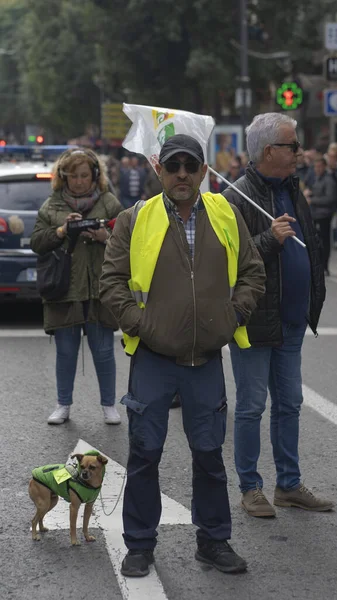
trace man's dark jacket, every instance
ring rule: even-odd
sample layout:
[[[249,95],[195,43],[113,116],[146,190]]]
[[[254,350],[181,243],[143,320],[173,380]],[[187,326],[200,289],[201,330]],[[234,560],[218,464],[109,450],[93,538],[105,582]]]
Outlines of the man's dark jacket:
[[[227,188],[223,193],[227,200],[239,209],[244,218],[253,240],[265,264],[267,278],[265,295],[258,300],[257,308],[252,314],[247,328],[250,342],[254,346],[278,346],[283,343],[283,339],[280,312],[281,291],[282,291],[280,255],[283,247],[272,234],[270,220],[240,195],[231,188]],[[294,206],[296,217],[301,227],[309,255],[311,267],[311,286],[309,311],[307,319],[311,328],[315,334],[325,296],[324,271],[321,256],[321,248],[318,235],[314,227],[308,205],[299,188],[299,181],[297,177],[288,177],[288,190]],[[270,214],[274,216],[273,189],[258,174],[252,165],[248,165],[245,175],[236,181],[234,185]]]
[[[326,171],[320,176],[315,176],[314,182],[311,188],[312,195],[310,199],[310,209],[312,217],[315,220],[332,218],[337,206],[337,189],[336,182],[332,175]]]

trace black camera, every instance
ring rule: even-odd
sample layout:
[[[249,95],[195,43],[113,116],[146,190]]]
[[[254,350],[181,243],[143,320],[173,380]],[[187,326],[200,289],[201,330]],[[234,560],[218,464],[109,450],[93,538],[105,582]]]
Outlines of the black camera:
[[[110,220],[106,219],[90,218],[92,219],[85,219],[68,221],[67,226],[67,232],[69,236],[78,235],[81,233],[90,229],[97,230],[107,225]]]

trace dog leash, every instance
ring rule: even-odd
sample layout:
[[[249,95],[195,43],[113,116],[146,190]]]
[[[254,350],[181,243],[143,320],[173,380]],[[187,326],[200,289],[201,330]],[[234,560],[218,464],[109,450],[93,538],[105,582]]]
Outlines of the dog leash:
[[[100,495],[99,495],[104,515],[107,516],[111,516],[115,510],[118,504],[125,486],[127,472],[126,468],[123,477],[123,479],[120,491],[114,506],[110,513],[106,513],[105,506],[102,495],[102,491],[100,489]]]
[[[105,506],[102,494],[102,489],[100,489],[99,497],[101,502],[103,512],[105,516],[111,516],[115,510],[118,504],[124,489],[127,474],[127,470],[125,469],[122,482],[121,488],[114,506],[110,513],[106,512]],[[78,462],[74,463],[70,456],[66,464],[66,468],[71,475],[73,479],[77,480],[79,479],[78,466]],[[84,482],[82,481],[80,483],[86,487]]]

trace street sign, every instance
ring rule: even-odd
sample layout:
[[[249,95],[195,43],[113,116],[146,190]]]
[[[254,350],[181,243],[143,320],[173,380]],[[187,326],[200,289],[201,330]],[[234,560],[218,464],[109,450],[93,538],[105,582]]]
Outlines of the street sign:
[[[337,89],[327,89],[323,91],[323,111],[326,117],[327,116],[333,117],[337,116]]]
[[[237,88],[235,94],[235,109],[239,109],[245,106],[246,107],[251,108],[252,104],[252,90],[249,88]]]
[[[112,139],[123,140],[130,127],[130,121],[123,111],[123,105],[120,103],[103,103],[101,106],[101,137],[107,140]]]
[[[333,23],[330,22],[325,24],[325,48],[329,50],[337,50],[337,22],[333,22]]]
[[[325,69],[324,67],[324,72],[325,78],[329,81],[337,81],[337,57],[325,57],[324,61]]]

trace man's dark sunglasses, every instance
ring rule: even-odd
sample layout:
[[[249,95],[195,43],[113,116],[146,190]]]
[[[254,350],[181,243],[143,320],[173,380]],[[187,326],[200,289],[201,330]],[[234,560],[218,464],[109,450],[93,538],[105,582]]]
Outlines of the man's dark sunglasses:
[[[270,145],[272,146],[285,147],[289,147],[295,155],[297,153],[301,145],[299,141],[295,141],[291,143],[275,143]]]
[[[197,161],[182,162],[180,161],[168,161],[163,164],[165,168],[168,173],[173,174],[179,172],[181,166],[183,166],[188,174],[196,174],[199,169],[201,163]]]

